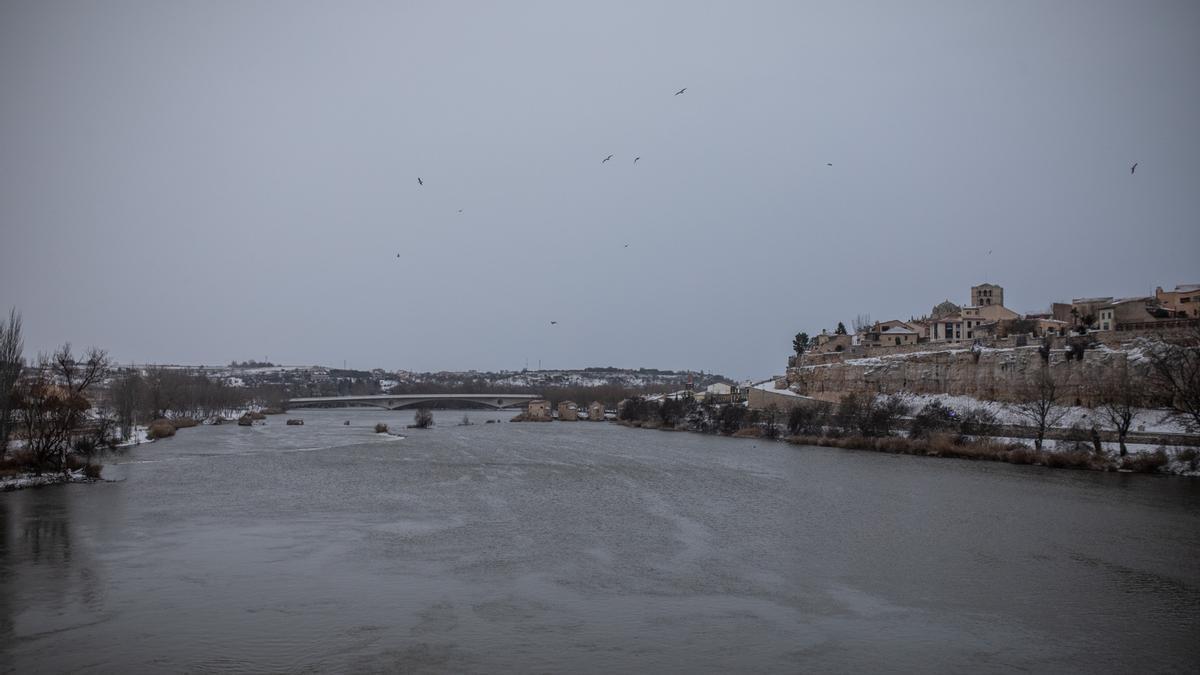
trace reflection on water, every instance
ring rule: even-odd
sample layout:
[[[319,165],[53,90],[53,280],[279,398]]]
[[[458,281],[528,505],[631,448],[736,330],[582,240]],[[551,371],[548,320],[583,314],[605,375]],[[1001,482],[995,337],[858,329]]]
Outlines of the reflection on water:
[[[90,546],[79,546],[72,518],[75,512],[71,503],[76,493],[51,489],[28,490],[18,499],[0,499],[0,566],[4,580],[0,586],[0,636],[16,644],[50,639],[79,625],[99,620],[95,615],[103,610],[103,583]]]
[[[37,512],[21,518],[17,524],[19,533],[17,546],[28,554],[30,561],[38,565],[58,568],[64,572],[68,570],[71,559],[71,541],[66,509],[57,504],[43,502],[36,510]]]
[[[634,430],[601,423],[456,426],[463,413],[438,412],[438,427],[399,439],[372,433],[375,421],[402,427],[412,412],[304,411],[305,425],[198,428],[116,459],[104,473],[119,482],[51,487],[0,495],[0,663],[17,670],[447,671],[686,670],[690,671],[865,670],[1186,670],[1200,659],[1195,636],[1200,614],[1200,488],[1191,480],[1086,473],[853,452]]]
[[[13,640],[14,632],[13,612],[15,611],[15,602],[13,592],[17,583],[14,573],[19,555],[12,543],[12,501],[0,497],[0,644],[7,644]]]

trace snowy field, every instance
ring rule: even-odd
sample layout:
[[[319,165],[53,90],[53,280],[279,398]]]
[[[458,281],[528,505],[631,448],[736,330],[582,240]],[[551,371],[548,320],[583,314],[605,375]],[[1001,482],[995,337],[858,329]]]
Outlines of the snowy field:
[[[912,407],[914,413],[927,404],[937,400],[945,406],[960,412],[969,408],[979,407],[987,409],[996,415],[998,422],[1003,424],[1028,425],[1028,420],[1017,415],[1010,404],[995,401],[981,400],[966,396],[943,394],[919,394],[903,393],[898,395]],[[1166,411],[1158,409],[1139,409],[1130,430],[1140,432],[1181,434],[1188,432],[1174,420],[1165,419]],[[1099,428],[1106,429],[1110,427],[1099,410],[1080,406],[1065,406],[1066,413],[1056,427],[1068,428],[1078,424],[1088,429],[1094,420]]]

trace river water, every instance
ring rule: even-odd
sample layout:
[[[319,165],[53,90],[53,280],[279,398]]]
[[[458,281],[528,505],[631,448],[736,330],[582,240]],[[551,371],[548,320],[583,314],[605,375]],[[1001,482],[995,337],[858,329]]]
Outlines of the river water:
[[[455,426],[463,412],[438,412],[436,428],[395,439],[372,433],[376,420],[403,427],[412,412],[295,411],[307,424],[288,428],[278,416],[262,427],[198,427],[109,461],[104,475],[119,482],[61,486],[0,494],[0,669],[12,672],[98,671],[710,672],[847,671],[884,672],[1194,672],[1200,662],[1200,480],[1091,473],[901,456],[622,428],[611,424],[481,424],[513,413],[472,412],[473,426]]]

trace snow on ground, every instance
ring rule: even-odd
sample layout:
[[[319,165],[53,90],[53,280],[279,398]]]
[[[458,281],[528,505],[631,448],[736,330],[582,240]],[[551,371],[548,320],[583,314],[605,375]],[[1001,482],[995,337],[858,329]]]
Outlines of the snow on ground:
[[[674,400],[684,400],[688,398],[690,394],[687,390],[680,390],[680,391],[656,394],[644,395],[643,400],[647,402],[659,402],[668,398]],[[579,412],[586,418],[586,410],[584,410]]]
[[[977,399],[967,396],[943,394],[923,394],[901,393],[899,396],[912,406],[914,413],[925,405],[937,399],[944,405],[959,411],[974,407],[984,408],[995,414],[1001,424],[1027,425],[1030,421],[1017,415],[1010,404],[994,401]],[[1163,420],[1165,411],[1156,409],[1139,409],[1134,421],[1131,431],[1154,433],[1166,433],[1179,434],[1186,433],[1186,429],[1173,420]],[[1089,428],[1095,419],[1102,430],[1111,426],[1103,421],[1098,410],[1080,406],[1066,406],[1067,412],[1056,427],[1069,428],[1077,423]]]
[[[93,482],[83,474],[82,469],[65,474],[57,473],[50,473],[39,475],[28,473],[0,479],[0,492],[67,482]]]
[[[617,385],[629,388],[640,388],[665,385],[680,386],[688,373],[648,373],[637,371],[620,370],[606,371],[570,371],[540,370],[524,372],[502,373],[503,377],[492,379],[492,384],[499,386],[526,387],[572,386],[581,387],[589,387]]]
[[[774,379],[752,385],[752,388],[763,391],[785,396],[789,396],[801,399],[814,400],[812,397],[801,395],[789,389],[776,389],[774,386]]]
[[[131,433],[129,438],[117,444],[115,447],[129,447],[152,441],[148,436],[148,427],[140,425],[136,425],[131,429]]]
[[[879,366],[888,361],[902,360],[921,356],[925,356],[933,354],[956,354],[971,351],[968,349],[948,349],[944,350],[937,350],[908,352],[872,357],[868,357],[847,359],[843,362],[848,365],[865,366]],[[988,349],[985,351],[1001,351],[996,349]]]
[[[988,439],[999,443],[1024,445],[1030,448],[1034,447],[1034,439],[1030,438],[1001,436],[995,436]],[[1156,444],[1126,443],[1127,453],[1134,454],[1153,452],[1164,447]],[[1044,450],[1070,450],[1074,445],[1076,441],[1046,439],[1043,444]],[[1119,443],[1115,442],[1102,441],[1101,445],[1105,451],[1115,456],[1119,454]],[[1165,450],[1170,454],[1173,453],[1174,448],[1166,446]],[[1090,440],[1084,443],[1090,451],[1092,446]]]

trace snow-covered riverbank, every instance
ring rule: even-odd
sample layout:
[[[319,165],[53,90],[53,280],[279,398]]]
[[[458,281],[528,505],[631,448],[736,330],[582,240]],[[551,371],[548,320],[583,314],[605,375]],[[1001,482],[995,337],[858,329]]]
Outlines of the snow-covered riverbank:
[[[973,398],[968,396],[944,394],[916,394],[905,392],[896,394],[916,412],[929,403],[936,401],[949,408],[962,411],[972,408],[983,408],[994,414],[1000,424],[1027,424],[1028,420],[1015,412],[1014,404]],[[1135,410],[1132,431],[1150,433],[1186,434],[1188,430],[1175,419],[1168,416],[1168,411],[1161,409],[1139,408]],[[1088,427],[1094,422],[1102,428],[1107,428],[1107,423],[1103,422],[1097,409],[1072,405],[1061,405],[1062,417],[1055,426],[1065,428],[1077,425]]]
[[[91,478],[85,475],[82,469],[65,473],[45,473],[38,475],[31,473],[25,473],[0,479],[0,492],[4,492],[27,488],[66,483],[90,483],[102,480],[98,478]]]

